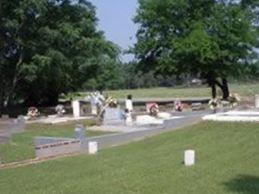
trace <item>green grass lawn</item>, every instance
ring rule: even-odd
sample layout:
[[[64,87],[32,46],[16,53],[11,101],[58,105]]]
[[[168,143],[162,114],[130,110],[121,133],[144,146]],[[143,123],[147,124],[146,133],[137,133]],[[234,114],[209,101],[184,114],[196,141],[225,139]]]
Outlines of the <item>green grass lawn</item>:
[[[161,194],[165,193],[180,194],[259,194],[259,127],[257,123],[222,123],[205,122],[180,130],[159,135],[145,140],[101,151],[98,155],[92,156],[85,155],[69,158],[64,158],[40,164],[14,169],[4,170],[0,170],[0,194],[64,194],[81,193],[98,194],[104,193],[119,194]],[[185,167],[183,164],[183,151],[190,148],[195,149],[197,156],[197,164],[192,167]]]
[[[141,89],[123,90],[105,91],[104,94],[107,94],[112,96],[115,98],[125,98],[128,94],[132,94],[134,98],[166,98],[197,97],[210,97],[211,95],[211,89],[208,87],[202,86],[204,87],[178,88],[180,87],[172,88],[159,88]],[[237,93],[241,95],[241,97],[252,97],[256,94],[259,94],[259,83],[255,84],[230,84],[230,91],[234,93]],[[88,94],[86,93],[80,93],[81,96],[76,98],[83,98]],[[219,92],[220,94],[220,90],[218,90]]]
[[[9,143],[5,144],[0,144],[0,153],[1,161],[5,163],[9,162],[20,161],[22,160],[34,158],[35,156],[33,140],[33,137],[38,136],[62,137],[73,137],[74,135],[75,122],[71,122],[67,124],[54,125],[40,124],[31,124],[26,126],[26,128],[25,132],[13,135]],[[86,135],[89,136],[96,136],[106,134],[103,132],[98,132],[86,130]],[[82,125],[83,124],[86,126],[92,125],[90,121],[82,121]]]

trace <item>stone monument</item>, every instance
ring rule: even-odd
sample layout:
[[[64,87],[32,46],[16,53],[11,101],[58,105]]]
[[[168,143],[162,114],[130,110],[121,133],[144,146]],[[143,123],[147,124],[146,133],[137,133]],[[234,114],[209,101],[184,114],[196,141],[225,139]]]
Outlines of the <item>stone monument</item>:
[[[57,116],[62,117],[65,113],[66,112],[64,106],[60,104],[58,104],[55,108],[55,110],[57,114]]]
[[[193,150],[186,150],[184,153],[184,162],[185,166],[191,166],[195,164],[195,151]]]
[[[77,100],[76,100],[72,101],[73,116],[76,118],[79,118],[80,116],[80,102]]]
[[[133,112],[133,106],[132,99],[132,95],[128,95],[126,101],[125,100],[125,105],[126,109],[130,112]]]
[[[105,109],[105,110],[103,118],[103,125],[124,125],[125,123],[125,116],[123,112],[120,108],[116,107],[108,107],[106,108]]]
[[[92,141],[88,143],[88,153],[91,154],[96,154],[98,151],[98,143],[94,141]]]

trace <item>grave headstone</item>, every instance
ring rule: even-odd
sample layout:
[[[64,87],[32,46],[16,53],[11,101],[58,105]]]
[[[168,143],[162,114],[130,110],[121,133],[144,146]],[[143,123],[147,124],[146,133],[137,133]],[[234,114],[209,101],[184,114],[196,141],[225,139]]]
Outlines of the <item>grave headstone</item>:
[[[87,140],[86,139],[85,130],[86,130],[84,126],[80,124],[77,124],[75,127],[75,139],[79,139],[80,140],[81,150],[84,150],[85,149]]]
[[[24,131],[26,122],[24,117],[22,116],[17,117],[19,118],[12,120],[14,121],[10,123],[9,128],[11,129],[12,133],[18,133]]]
[[[133,121],[132,114],[130,111],[129,112],[127,108],[125,111],[125,122],[127,126],[132,126],[133,125]]]
[[[97,110],[98,112],[97,103],[97,97],[93,94],[91,94],[90,97],[91,110],[91,114],[93,115],[97,115],[98,114]]]
[[[126,109],[130,112],[133,112],[133,108],[132,97],[131,95],[128,95],[126,101],[125,100],[125,105]]]
[[[125,121],[125,118],[123,113],[121,109],[119,108],[115,108],[107,107],[105,110],[103,120],[103,125],[123,125]]]
[[[66,112],[64,106],[60,104],[58,104],[55,108],[55,110],[57,114],[57,116],[62,117],[65,113]]]
[[[76,118],[80,117],[80,102],[77,100],[73,101],[72,102],[73,116]]]
[[[186,150],[184,153],[184,162],[185,166],[191,166],[195,164],[195,151],[193,150]]]
[[[75,127],[75,138],[80,140],[80,141],[84,139],[85,139],[85,127],[83,125],[79,124],[78,123]]]
[[[89,142],[88,145],[88,153],[91,154],[96,154],[98,151],[98,143],[93,141],[91,142]]]

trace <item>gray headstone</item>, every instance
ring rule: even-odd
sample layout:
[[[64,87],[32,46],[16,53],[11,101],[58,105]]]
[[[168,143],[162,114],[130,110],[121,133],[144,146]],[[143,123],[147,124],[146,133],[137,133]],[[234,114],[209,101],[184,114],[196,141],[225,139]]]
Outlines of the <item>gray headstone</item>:
[[[122,110],[118,108],[106,108],[105,111],[103,121],[103,125],[121,125],[125,124],[125,120]]]
[[[10,123],[9,128],[11,129],[12,133],[16,133],[23,132],[25,128],[25,120],[23,116],[20,116],[16,119],[15,119]]]
[[[75,138],[80,140],[80,141],[84,139],[85,139],[85,130],[86,130],[84,126],[80,124],[77,124],[75,127]]]

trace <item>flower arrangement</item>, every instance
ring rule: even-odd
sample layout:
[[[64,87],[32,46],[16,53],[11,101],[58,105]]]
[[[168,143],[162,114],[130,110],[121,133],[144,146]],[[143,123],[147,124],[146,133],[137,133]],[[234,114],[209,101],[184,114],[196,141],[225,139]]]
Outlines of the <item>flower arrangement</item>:
[[[219,108],[221,103],[219,99],[215,98],[212,98],[209,102],[208,104],[211,110],[213,110],[215,113],[218,107]]]
[[[36,107],[31,107],[29,108],[28,109],[27,116],[30,118],[34,118],[39,116],[40,114],[40,113]]]
[[[230,107],[232,108],[236,107],[241,100],[241,97],[236,93],[231,93],[228,98],[229,104],[230,102]]]
[[[55,109],[56,112],[58,116],[63,116],[66,111],[65,110],[64,106],[60,104],[56,106]]]
[[[157,116],[157,115],[159,112],[159,107],[157,103],[148,103],[146,106],[147,112],[152,116]]]
[[[174,107],[175,111],[182,112],[183,110],[183,103],[182,105],[181,101],[177,100],[174,102]]]

